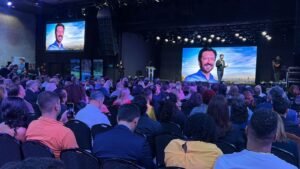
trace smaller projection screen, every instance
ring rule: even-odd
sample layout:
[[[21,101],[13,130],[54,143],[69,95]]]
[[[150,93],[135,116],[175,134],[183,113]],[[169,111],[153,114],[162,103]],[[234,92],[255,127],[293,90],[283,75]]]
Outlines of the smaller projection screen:
[[[93,60],[93,73],[94,77],[98,79],[99,78],[102,76],[103,76],[103,60],[101,59],[97,59]]]
[[[77,21],[75,22],[51,23],[47,24],[46,27],[46,51],[50,52],[55,51],[63,52],[66,51],[83,51],[84,49],[85,35],[85,21]]]
[[[71,67],[70,65],[71,69],[71,75],[73,75],[78,79],[80,79],[80,59],[71,59],[70,61]]]
[[[89,59],[82,59],[81,62],[81,80],[84,81],[90,78],[91,76],[91,71],[92,61]]]

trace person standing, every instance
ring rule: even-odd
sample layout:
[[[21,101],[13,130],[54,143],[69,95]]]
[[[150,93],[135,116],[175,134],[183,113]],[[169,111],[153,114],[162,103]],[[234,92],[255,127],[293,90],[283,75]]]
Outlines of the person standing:
[[[274,60],[273,58],[272,65],[274,73],[274,81],[277,82],[280,80],[280,76],[281,72],[280,73],[281,69],[281,61],[280,56],[276,56],[276,57]]]
[[[221,82],[223,77],[224,72],[224,68],[226,67],[224,58],[224,54],[220,54],[220,58],[218,59],[216,63],[217,71],[218,81]]]

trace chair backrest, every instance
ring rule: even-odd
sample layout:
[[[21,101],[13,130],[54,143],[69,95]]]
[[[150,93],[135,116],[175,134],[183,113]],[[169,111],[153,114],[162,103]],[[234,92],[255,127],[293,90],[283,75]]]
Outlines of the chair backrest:
[[[22,160],[21,149],[19,141],[14,138],[11,136],[7,134],[2,134],[1,132],[0,137],[0,167],[6,163],[8,162],[15,161],[20,161]]]
[[[130,161],[123,159],[114,158],[110,159],[107,159],[101,160],[101,169],[144,169],[144,168]]]
[[[222,141],[218,142],[216,144],[219,149],[221,149],[224,154],[231,154],[238,151],[238,150],[234,144],[233,146],[233,144]]]
[[[100,167],[100,165],[98,159],[88,152],[84,150],[80,149],[69,149],[67,150],[63,150],[61,153],[60,157],[63,162],[64,162],[66,169],[85,169],[83,168],[90,169],[99,169]]]
[[[45,157],[54,158],[54,155],[51,149],[47,146],[43,144],[38,141],[27,141],[23,143],[22,144],[22,150],[24,158],[25,159],[31,157]]]
[[[107,124],[97,124],[93,126],[92,125],[91,132],[93,139],[95,139],[95,137],[97,134],[105,132],[111,129],[113,127]]]
[[[298,160],[292,153],[287,151],[275,146],[272,146],[271,153],[275,155],[281,159],[284,160],[289,163],[298,167]]]
[[[87,150],[91,150],[91,146],[92,142],[91,137],[91,132],[89,127],[84,123],[78,120],[70,120],[64,125],[69,128],[73,131],[73,132],[76,138],[77,143],[79,147],[79,148]]]
[[[164,132],[169,133],[175,134],[176,135],[183,136],[183,133],[181,127],[177,124],[173,122],[165,122],[161,123],[162,128]]]
[[[156,158],[157,166],[159,167],[163,167],[165,166],[164,159],[164,151],[167,145],[174,139],[178,139],[183,138],[177,135],[175,135],[171,133],[163,133],[156,136],[155,137],[155,146]]]

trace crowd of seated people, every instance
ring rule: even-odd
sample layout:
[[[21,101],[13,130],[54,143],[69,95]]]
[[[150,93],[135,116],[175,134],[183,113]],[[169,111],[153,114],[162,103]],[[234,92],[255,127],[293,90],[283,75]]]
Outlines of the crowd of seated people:
[[[80,147],[72,130],[63,125],[69,121],[75,119],[85,123],[90,129],[97,124],[104,124],[112,126],[110,130],[99,134],[94,138],[90,152],[100,159],[113,158],[117,157],[134,162],[146,168],[155,168],[156,154],[156,136],[167,133],[174,133],[172,126],[180,130],[178,139],[170,141],[165,150],[165,165],[170,166],[188,168],[224,168],[223,164],[228,159],[234,159],[234,156],[227,156],[225,150],[218,146],[220,142],[235,146],[237,152],[244,152],[247,147],[247,154],[257,155],[256,148],[265,146],[270,148],[272,142],[279,147],[294,154],[295,158],[299,157],[297,148],[300,142],[300,130],[297,110],[294,110],[292,105],[297,106],[297,98],[300,94],[298,87],[291,88],[288,95],[280,86],[270,87],[267,91],[266,86],[234,85],[164,81],[157,79],[152,82],[147,79],[133,78],[122,78],[114,84],[111,79],[107,78],[92,79],[82,82],[72,76],[63,77],[58,74],[52,77],[44,76],[30,78],[25,76],[11,75],[13,77],[0,77],[0,98],[1,104],[0,133],[6,133],[20,141],[33,140],[39,141],[47,146],[53,151],[56,158],[60,158],[60,152],[65,149]],[[264,120],[253,120],[255,113],[262,109],[266,112],[270,111],[276,114],[276,125],[278,120],[282,121],[281,130],[277,129],[277,125],[270,126],[270,133],[260,133],[256,135],[261,126],[266,125]],[[74,115],[70,118],[67,103],[74,105]],[[275,130],[282,135],[270,139]],[[187,158],[190,151],[194,153],[191,161]],[[255,145],[257,139],[261,145]],[[270,153],[268,148],[264,153]],[[177,156],[182,159],[177,161]],[[215,165],[216,159],[220,160]]]

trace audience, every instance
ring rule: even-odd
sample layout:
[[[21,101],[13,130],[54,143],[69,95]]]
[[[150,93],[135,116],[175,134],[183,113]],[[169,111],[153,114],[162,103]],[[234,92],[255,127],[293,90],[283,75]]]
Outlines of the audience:
[[[276,156],[271,153],[272,142],[274,141],[276,137],[277,125],[278,121],[276,113],[268,109],[257,109],[254,113],[246,130],[247,138],[247,149],[237,153],[223,155],[218,158],[214,166],[215,169],[235,169],[237,168],[250,169],[254,168],[259,169],[265,169],[269,168],[276,169],[296,169],[296,167],[280,159]]]
[[[136,162],[147,169],[151,169],[154,168],[152,157],[151,150],[148,143],[146,139],[142,137],[135,134],[134,133],[140,117],[140,113],[139,109],[136,105],[132,104],[125,104],[119,108],[117,117],[118,125],[109,131],[96,135],[94,142],[93,148],[93,152],[97,157],[101,159],[112,158],[120,158]]]
[[[176,167],[180,167],[188,169],[211,169],[213,166],[217,157],[223,154],[221,150],[215,145],[216,137],[216,128],[214,120],[206,114],[196,114],[189,117],[185,126],[184,131],[185,135],[187,136],[187,140],[176,139],[171,141],[165,149],[165,162],[166,166],[171,167],[171,166]]]
[[[56,158],[60,158],[60,152],[65,149],[76,148],[78,147],[74,134],[68,127],[64,127],[62,123],[56,120],[57,117],[60,112],[61,107],[60,106],[60,101],[58,95],[52,92],[46,92],[48,91],[40,93],[37,101],[39,106],[42,113],[42,116],[38,119],[30,123],[26,133],[26,140],[34,140],[39,141],[49,147],[53,152]]]

